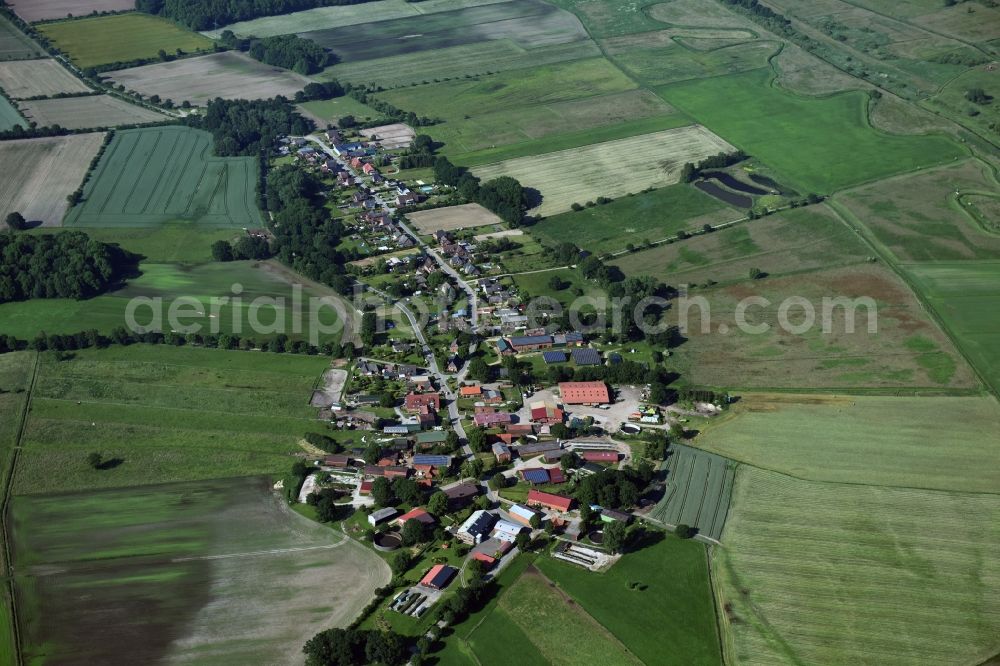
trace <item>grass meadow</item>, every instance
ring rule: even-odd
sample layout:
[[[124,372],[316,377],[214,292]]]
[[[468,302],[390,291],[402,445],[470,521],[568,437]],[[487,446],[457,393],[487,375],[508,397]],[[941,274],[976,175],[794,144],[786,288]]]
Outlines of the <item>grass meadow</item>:
[[[779,44],[773,41],[749,41],[707,50],[689,48],[676,42],[673,37],[674,31],[661,32],[602,40],[601,44],[611,58],[633,77],[650,86],[660,86],[680,81],[695,80],[743,72],[766,66],[770,57],[778,50]]]
[[[373,552],[325,527],[295,515],[263,478],[193,482],[50,496],[15,497],[12,510],[16,548],[16,581],[26,661],[70,664],[139,662],[230,663],[281,663],[300,650],[305,638],[324,628],[347,625],[376,588],[389,580],[389,569]],[[328,595],[316,596],[316,589],[328,589]]]
[[[178,323],[184,326],[197,325],[200,333],[242,333],[259,341],[284,333],[291,338],[303,338],[310,330],[309,298],[334,294],[330,289],[304,285],[301,292],[301,330],[295,330],[297,306],[292,285],[282,272],[269,263],[246,261],[195,265],[142,263],[142,275],[128,282],[125,287],[88,300],[56,299],[40,299],[0,304],[3,332],[24,339],[32,339],[41,331],[48,333],[72,333],[91,328],[107,334],[119,326],[125,326],[127,309],[134,298],[151,304],[139,306],[133,311],[137,325],[170,331],[169,307],[178,307]],[[335,327],[338,315],[332,308],[324,306],[315,310],[317,321],[325,327]],[[339,331],[319,332],[320,342],[339,338]],[[238,295],[242,300],[218,301],[218,306],[213,310],[213,299],[234,298]],[[238,294],[233,291],[237,283],[243,290]],[[262,299],[255,308],[253,301],[258,298]]]
[[[904,171],[955,160],[965,153],[951,140],[936,136],[890,136],[874,131],[867,123],[866,96],[859,92],[850,92],[824,98],[806,98],[786,93],[770,85],[771,69],[763,68],[749,72],[679,83],[656,89],[662,97],[737,147],[758,158],[776,170],[782,178],[803,192],[827,193]]]
[[[638,247],[646,241],[654,242],[673,235],[682,230],[697,231],[705,224],[716,224],[740,218],[741,214],[717,200],[686,184],[678,184],[619,198],[611,203],[548,217],[531,226],[529,232],[547,244],[554,245],[568,240],[580,247],[597,254],[623,250],[630,243]]]
[[[565,597],[563,593],[551,587],[547,579],[535,571],[528,569],[500,598],[498,606],[512,623],[521,629],[548,664],[559,665],[577,664],[585,660],[593,660],[608,664],[638,664],[642,663],[612,634],[584,610]]]
[[[591,573],[571,564],[548,558],[537,561],[536,566],[566,594],[625,645],[629,651],[646,664],[713,665],[720,663],[719,644],[704,544],[654,532],[654,537],[638,549],[628,553],[604,573]],[[638,589],[630,589],[630,584],[638,584]]]
[[[1000,483],[1000,446],[992,435],[1000,430],[1000,405],[993,396],[922,397],[771,394],[748,393],[721,418],[711,421],[693,442],[696,446],[739,461],[806,480],[970,492],[994,492]]]
[[[143,13],[135,13],[85,18],[41,24],[36,28],[50,40],[56,48],[67,54],[77,67],[84,68],[156,57],[161,49],[173,54],[178,49],[189,52],[211,49],[212,44],[210,40],[171,21]]]
[[[339,118],[350,115],[360,122],[367,120],[373,120],[380,117],[379,113],[370,107],[359,102],[353,98],[345,95],[331,100],[319,100],[311,101],[298,105],[299,109],[311,116],[322,121],[321,125],[330,124],[335,124]]]
[[[157,264],[198,264],[212,262],[211,244],[218,240],[234,241],[242,235],[242,230],[230,228],[204,227],[192,222],[166,222],[156,227],[87,227],[86,232],[90,238],[107,243],[115,243],[129,251],[143,256],[146,262]],[[50,233],[55,230],[47,229],[44,233]]]
[[[117,131],[85,187],[83,201],[69,211],[64,224],[73,227],[156,226],[168,221],[189,220],[206,226],[245,227],[260,227],[262,223],[254,195],[258,174],[256,158],[221,158],[212,156],[212,140],[209,133],[179,126]]]
[[[326,358],[181,347],[137,345],[75,352],[71,360],[59,361],[51,353],[42,356],[14,485],[15,494],[22,495],[265,474],[282,474],[289,468],[303,433],[323,430],[308,402],[314,384],[330,361]],[[92,470],[84,460],[91,451],[101,451],[107,460],[119,459],[121,463],[104,470]]]
[[[723,541],[727,546],[713,551],[713,576],[724,621],[727,662],[746,664],[805,663],[872,663],[913,666],[947,663],[982,663],[997,653],[996,627],[1000,620],[1000,572],[995,565],[995,554],[1000,547],[1000,496],[805,481],[743,465],[739,470]]]
[[[534,209],[539,215],[550,215],[569,210],[573,203],[582,203],[603,196],[615,198],[651,187],[658,187],[677,183],[684,163],[699,160],[731,149],[730,145],[701,125],[685,127],[533,156],[517,158],[474,168],[474,174],[484,179],[507,175],[515,177],[526,187],[541,191],[541,204]]]
[[[4,97],[0,97],[0,131],[12,130],[15,126],[27,127],[27,122],[15,106]]]

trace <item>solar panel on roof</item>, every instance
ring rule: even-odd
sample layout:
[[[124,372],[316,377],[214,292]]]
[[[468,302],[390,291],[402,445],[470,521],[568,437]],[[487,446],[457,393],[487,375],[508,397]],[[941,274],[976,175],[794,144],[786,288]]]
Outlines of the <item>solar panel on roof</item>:
[[[579,365],[599,365],[601,361],[599,353],[595,350],[591,349],[575,349],[572,353],[574,362]]]
[[[445,455],[415,455],[413,458],[413,464],[420,464],[438,466],[447,466],[450,462],[450,457]]]
[[[549,480],[549,475],[547,470],[543,469],[530,469],[523,471],[523,475],[526,480],[531,483],[547,483]]]
[[[557,351],[552,352],[543,352],[543,360],[547,363],[559,363],[567,361],[567,355],[563,352]]]

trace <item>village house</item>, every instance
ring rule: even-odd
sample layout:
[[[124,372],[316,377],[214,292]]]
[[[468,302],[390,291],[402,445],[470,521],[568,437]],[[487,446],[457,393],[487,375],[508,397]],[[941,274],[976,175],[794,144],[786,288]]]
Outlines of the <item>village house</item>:
[[[437,590],[442,590],[447,586],[458,572],[454,567],[442,564],[438,564],[433,566],[427,574],[420,580],[420,585]]]
[[[492,451],[498,463],[504,464],[511,462],[511,450],[507,445],[501,442],[495,442],[492,446]]]
[[[513,520],[525,526],[530,527],[531,519],[539,513],[525,506],[517,504],[512,504],[507,511],[507,512]]]
[[[410,520],[415,520],[425,525],[432,525],[437,522],[435,518],[423,508],[417,507],[402,515],[395,519],[393,523],[401,527]]]
[[[396,197],[396,203],[397,207],[405,207],[419,202],[419,196],[412,192],[408,192],[405,194],[398,194]]]
[[[497,519],[495,515],[484,510],[477,510],[471,514],[469,518],[463,522],[456,533],[456,537],[464,543],[472,545],[477,544],[487,538]]]
[[[526,502],[528,506],[536,506],[562,512],[568,511],[572,508],[574,501],[572,498],[564,497],[563,496],[531,489],[528,493],[527,501]]]
[[[387,507],[388,508],[379,509],[370,513],[367,519],[369,524],[374,527],[398,514],[398,512],[395,508]]]

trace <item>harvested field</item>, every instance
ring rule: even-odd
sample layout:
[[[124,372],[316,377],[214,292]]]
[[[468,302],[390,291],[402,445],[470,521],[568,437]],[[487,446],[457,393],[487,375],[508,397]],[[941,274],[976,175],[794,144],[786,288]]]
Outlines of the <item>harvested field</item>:
[[[0,61],[0,86],[9,97],[16,99],[39,96],[50,96],[62,93],[71,93],[90,92],[90,88],[53,59],[36,59],[38,60]]]
[[[516,238],[525,234],[522,229],[506,229],[505,230],[494,232],[478,234],[472,238],[477,241],[489,240],[501,238]]]
[[[439,230],[450,231],[482,226],[503,224],[502,220],[496,215],[479,205],[473,203],[410,213],[406,216],[420,234],[431,234]]]
[[[81,185],[86,171],[101,145],[104,134],[92,133],[55,137],[0,142],[0,163],[20,165],[17,169],[4,169],[0,184],[0,213],[18,211],[29,221],[39,221],[45,226],[59,226],[68,207],[67,196]]]
[[[58,125],[70,129],[81,129],[110,127],[151,123],[163,121],[168,117],[156,111],[132,104],[112,95],[92,95],[80,97],[58,98],[20,102],[24,115],[28,120],[36,122],[40,127]]]
[[[409,147],[416,135],[412,127],[402,123],[396,123],[369,128],[361,131],[362,135],[379,142],[383,148],[390,150]]]
[[[349,624],[377,587],[389,582],[388,566],[371,551],[343,535],[295,514],[271,489],[267,477],[162,485],[140,490],[103,490],[65,496],[16,498],[13,505],[18,593],[22,607],[21,626],[26,656],[66,664],[120,663],[201,663],[234,660],[240,663],[296,664],[304,641],[320,630]]]
[[[668,101],[730,142],[776,170],[782,180],[802,192],[829,193],[851,185],[874,180],[899,172],[953,161],[964,154],[963,149],[949,139],[936,136],[890,136],[875,132],[867,123],[865,111],[867,96],[857,90],[822,98],[808,98],[789,94],[771,86],[771,69],[765,68],[740,74],[678,83],[660,88],[656,91]],[[727,104],[718,104],[719,99],[727,99]]]
[[[474,173],[485,180],[506,174],[515,177],[526,187],[541,191],[542,203],[532,212],[547,215],[568,210],[572,203],[595,199],[600,196],[617,197],[649,187],[657,187],[676,183],[684,163],[697,161],[709,156],[733,150],[730,145],[703,127],[697,125],[530,157],[520,158],[474,168]]]
[[[213,42],[168,20],[143,13],[136,12],[126,14],[88,18],[40,24],[37,29],[52,41],[54,46],[68,55],[77,66],[83,68],[148,58],[156,58],[161,49],[173,54],[178,48],[187,53],[211,49]]]
[[[888,666],[936,666],[943,663],[981,664],[998,652],[996,627],[1000,625],[1000,572],[995,563],[1000,547],[1000,496],[800,481],[780,474],[745,466],[739,468],[723,540],[728,547],[714,550],[712,565],[719,609],[727,609],[723,619],[727,663],[771,665],[779,663],[876,663]]]
[[[698,529],[699,533],[717,540],[721,537],[727,514],[735,470],[735,464],[723,457],[681,445],[674,445],[663,468],[666,472],[666,487],[664,496],[650,513],[650,517],[672,525],[685,524]]]
[[[219,38],[224,30],[232,30],[236,35],[244,37],[252,35],[259,38],[341,27],[434,13],[484,5],[498,4],[510,0],[423,0],[418,4],[400,0],[379,0],[360,4],[335,5],[234,23],[212,31],[204,31],[203,34],[213,39]]]
[[[309,83],[309,79],[288,70],[267,65],[238,52],[227,51],[222,53],[143,66],[114,72],[111,76],[115,83],[147,96],[155,94],[178,103],[186,100],[195,105],[206,105],[208,101],[216,97],[248,99],[265,99],[280,95],[291,97]]]
[[[120,131],[116,134],[85,188],[84,200],[71,211],[66,221],[67,226],[155,226],[167,221],[186,220],[209,226],[258,227],[262,224],[254,198],[258,173],[255,158],[220,158],[212,156],[212,141],[209,133],[180,126]]]
[[[365,83],[374,82],[389,88],[420,84],[435,79],[442,80],[484,75],[490,72],[502,72],[601,56],[600,48],[592,40],[577,41],[531,49],[520,48],[513,41],[504,39],[442,48],[433,50],[338,64],[328,68],[315,78]]]
[[[10,0],[7,4],[25,21],[30,23],[36,21],[65,18],[69,15],[80,17],[96,12],[105,12],[131,10],[135,8],[135,0]]]
[[[4,17],[0,15],[0,60],[14,60],[46,57],[47,53],[29,37],[23,33]]]
[[[696,446],[749,464],[807,480],[969,492],[993,492],[1000,484],[1000,445],[991,434],[1000,431],[1000,405],[993,396],[955,397],[928,397],[767,394],[747,393],[723,415],[712,420],[694,440]]]
[[[924,389],[973,388],[977,384],[970,370],[945,334],[935,325],[905,284],[887,269],[874,263],[749,280],[728,286],[690,290],[688,303],[677,303],[670,313],[671,323],[687,318],[686,335],[691,341],[678,347],[673,355],[673,365],[690,382],[697,385],[757,388],[900,388],[914,392]],[[828,332],[824,332],[823,299],[856,298],[872,298],[877,306],[870,319],[866,306],[854,307],[855,323],[851,333],[844,306],[834,307],[835,300],[827,301]],[[777,315],[782,303],[792,296],[809,303],[815,316],[814,324],[798,335],[795,327],[807,321],[804,307],[790,300],[786,326],[781,325]],[[764,297],[766,305],[751,304],[745,311],[745,326],[737,325],[736,308],[749,297]],[[877,332],[869,333],[869,324],[875,324]]]
[[[511,0],[507,2],[422,15],[298,33],[335,53],[345,62],[359,61],[503,39],[510,39],[518,46],[529,49],[590,39],[575,15],[538,0]]]

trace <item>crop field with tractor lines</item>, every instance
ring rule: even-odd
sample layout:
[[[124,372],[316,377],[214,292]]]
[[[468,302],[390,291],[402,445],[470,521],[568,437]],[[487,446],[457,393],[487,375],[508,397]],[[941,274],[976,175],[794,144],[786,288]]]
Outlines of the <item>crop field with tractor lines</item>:
[[[685,524],[697,529],[699,533],[717,540],[721,537],[726,519],[735,470],[735,464],[723,457],[681,445],[674,445],[663,468],[666,473],[666,487],[664,496],[650,513],[650,517],[672,525]]]
[[[89,95],[87,96],[26,101],[19,103],[25,118],[41,127],[57,125],[69,129],[81,129],[100,128],[161,122],[167,119],[165,115],[157,111],[130,103],[111,95]]]
[[[51,96],[62,93],[85,93],[91,90],[87,85],[74,76],[54,59],[43,59],[0,61],[0,86],[8,96],[14,99],[41,96]]]
[[[168,221],[187,220],[206,226],[259,227],[262,223],[254,198],[258,172],[255,158],[220,158],[212,156],[211,136],[205,132],[184,127],[169,126],[118,132],[102,157],[85,189],[83,201],[71,210],[65,222],[66,226],[154,226]]]

